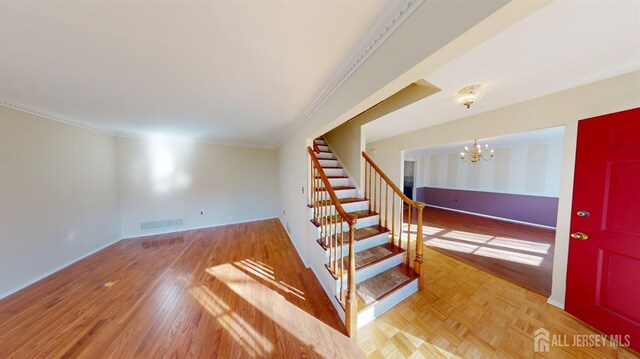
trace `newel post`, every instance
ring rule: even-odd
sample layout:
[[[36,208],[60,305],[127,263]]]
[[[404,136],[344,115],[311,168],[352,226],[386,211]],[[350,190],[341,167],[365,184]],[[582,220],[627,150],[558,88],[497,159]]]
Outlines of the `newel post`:
[[[345,319],[347,334],[350,337],[355,339],[357,330],[357,311],[356,285],[355,276],[356,269],[355,262],[355,245],[354,241],[355,225],[355,220],[351,219],[349,221],[349,259],[348,278],[348,282],[345,311]]]
[[[415,273],[419,276],[418,281],[418,290],[422,290],[424,287],[424,280],[422,271],[423,255],[423,229],[422,225],[423,221],[422,214],[425,203],[418,203],[417,231],[416,242],[416,247],[414,265],[414,269]]]

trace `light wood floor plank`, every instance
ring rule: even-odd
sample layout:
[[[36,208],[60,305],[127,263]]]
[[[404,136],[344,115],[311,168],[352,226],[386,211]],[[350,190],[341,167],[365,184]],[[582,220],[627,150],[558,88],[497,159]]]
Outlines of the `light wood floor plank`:
[[[303,265],[280,223],[276,219],[198,230],[121,241],[5,299],[0,302],[0,358],[54,358],[71,357],[94,358],[144,358],[279,357],[361,357],[362,352],[353,341],[345,336],[343,325],[314,275]]]

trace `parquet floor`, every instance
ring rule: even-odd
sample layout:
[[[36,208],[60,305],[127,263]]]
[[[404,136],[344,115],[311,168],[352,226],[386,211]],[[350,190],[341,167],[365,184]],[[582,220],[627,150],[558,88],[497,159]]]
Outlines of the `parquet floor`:
[[[298,358],[302,357],[357,358],[363,355],[355,343],[344,335],[344,327],[313,273],[304,266],[278,220],[262,221],[121,241],[11,296],[0,301],[0,358],[60,358],[64,357],[99,358],[242,358],[263,357]]]
[[[541,327],[549,330],[551,335],[567,335],[567,344],[573,343],[573,334],[597,334],[594,330],[560,309],[547,304],[544,297],[429,248],[424,247],[425,290],[411,296],[358,332],[358,343],[369,358],[590,358],[638,358],[637,354],[629,350],[610,346],[602,347],[551,347],[548,353],[535,353],[534,348],[534,331]]]

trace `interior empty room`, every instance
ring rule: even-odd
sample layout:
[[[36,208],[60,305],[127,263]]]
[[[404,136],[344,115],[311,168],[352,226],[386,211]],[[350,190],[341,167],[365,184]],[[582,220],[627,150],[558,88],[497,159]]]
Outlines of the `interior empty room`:
[[[52,0],[48,1],[0,0],[0,358],[423,358],[640,358],[640,21],[640,1],[509,0],[111,1]]]

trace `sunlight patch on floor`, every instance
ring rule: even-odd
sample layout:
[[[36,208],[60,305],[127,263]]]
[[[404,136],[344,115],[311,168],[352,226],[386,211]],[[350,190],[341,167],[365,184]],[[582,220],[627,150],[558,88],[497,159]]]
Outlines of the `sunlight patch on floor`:
[[[324,357],[334,357],[337,355],[331,350],[337,347],[348,347],[352,345],[349,338],[324,323],[288,301],[276,291],[262,284],[243,271],[249,267],[241,262],[237,262],[224,264],[209,268],[205,271],[225,285],[242,300],[250,304],[269,319],[276,326],[306,345],[309,349]]]
[[[425,241],[426,244],[434,247],[451,250],[459,252],[467,253],[471,253],[480,247],[476,245],[469,244],[443,239],[437,238],[433,238]]]
[[[524,251],[537,253],[544,254],[548,254],[551,248],[551,244],[547,243],[543,243],[518,239],[502,237],[496,237],[486,243],[495,246],[519,250]]]
[[[425,244],[433,247],[459,252],[472,254],[534,266],[540,266],[545,258],[535,254],[548,254],[552,248],[552,244],[491,235],[457,230],[447,230],[442,228],[429,226],[422,226],[423,233],[423,237],[431,237],[423,241]],[[417,225],[405,223],[403,223],[401,232],[403,242],[408,236],[411,241],[417,239]]]
[[[277,281],[274,275],[270,274],[259,268],[255,266],[253,262],[249,259],[245,259],[240,261],[234,262],[234,265],[243,270],[251,274],[256,276],[281,290],[286,293],[289,293],[297,297],[302,300],[305,300],[304,293],[300,290],[292,286],[281,281]]]
[[[486,257],[514,262],[534,266],[540,266],[544,258],[540,256],[536,255],[517,252],[504,249],[495,248],[484,246],[487,244],[492,244],[491,242],[484,244],[480,244],[476,245],[442,238],[433,238],[423,241],[426,245],[447,250],[451,250],[457,252],[473,254]]]
[[[485,235],[476,233],[468,232],[454,230],[446,233],[441,236],[445,238],[456,239],[476,243],[486,243],[494,237],[490,235]]]
[[[218,322],[246,352],[249,357],[264,357],[273,352],[273,346],[271,342],[259,333],[241,317],[228,305],[206,286],[195,287],[190,289],[190,293],[206,311],[214,317]]]
[[[505,250],[493,248],[485,247],[481,247],[476,250],[472,253],[481,256],[487,257],[515,262],[533,266],[540,266],[543,260],[543,257]]]

